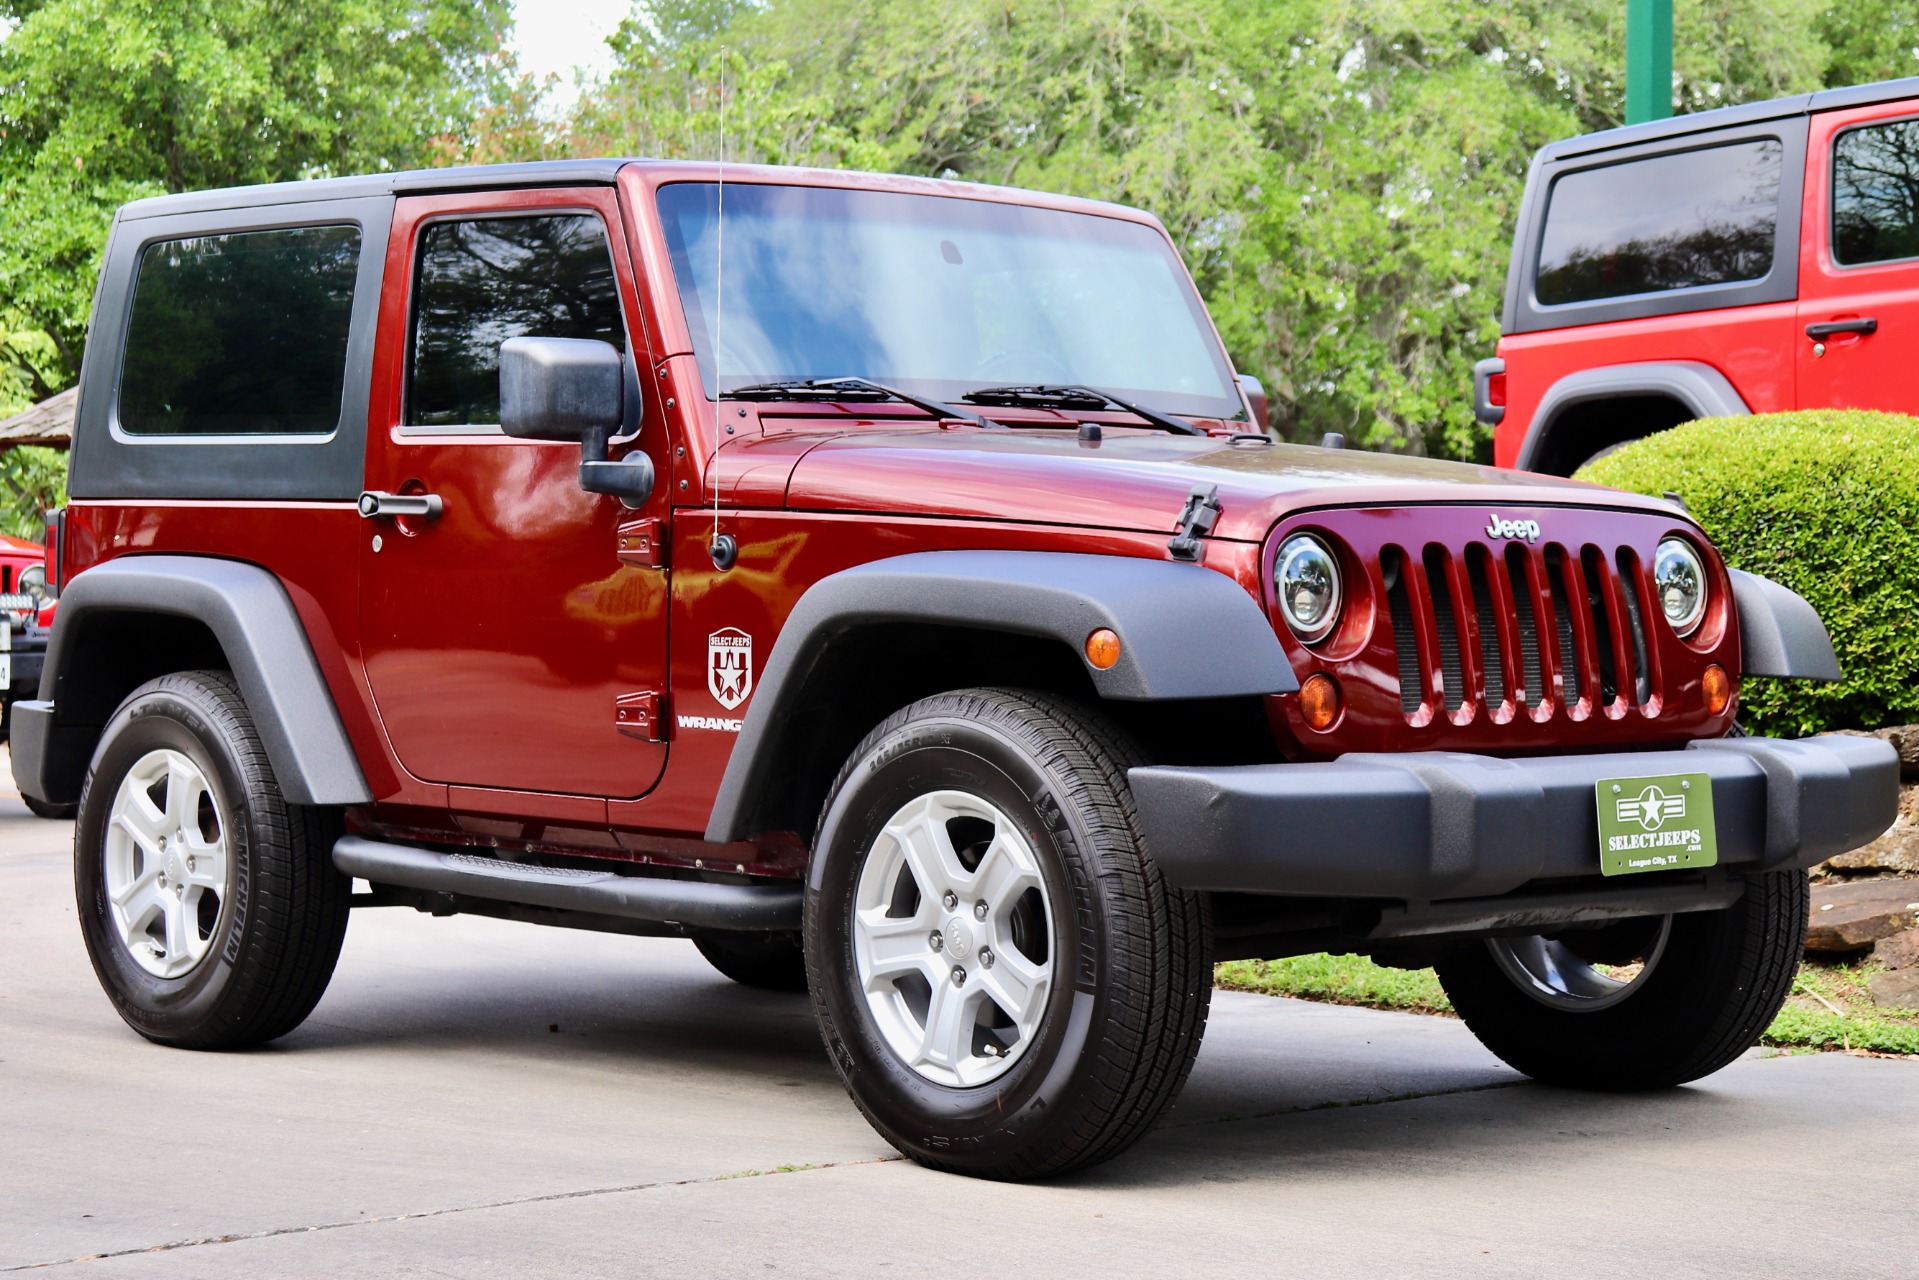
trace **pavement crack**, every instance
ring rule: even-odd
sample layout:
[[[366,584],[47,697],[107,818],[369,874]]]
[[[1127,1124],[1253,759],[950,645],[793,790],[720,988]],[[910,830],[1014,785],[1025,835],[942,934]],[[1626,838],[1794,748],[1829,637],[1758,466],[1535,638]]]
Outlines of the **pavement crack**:
[[[1332,1100],[1257,1112],[1210,1117],[1159,1126],[1169,1130],[1280,1117],[1336,1109],[1361,1108],[1430,1098],[1477,1093],[1518,1087],[1531,1083],[1526,1078],[1459,1087],[1422,1090],[1349,1100]]]
[[[899,1162],[904,1156],[895,1155],[863,1160],[781,1165],[771,1169],[754,1169],[689,1178],[661,1180],[527,1196],[480,1203],[311,1224],[199,1237],[0,1268],[0,1273],[12,1273],[186,1249],[369,1226],[439,1218],[484,1211],[737,1180]]]

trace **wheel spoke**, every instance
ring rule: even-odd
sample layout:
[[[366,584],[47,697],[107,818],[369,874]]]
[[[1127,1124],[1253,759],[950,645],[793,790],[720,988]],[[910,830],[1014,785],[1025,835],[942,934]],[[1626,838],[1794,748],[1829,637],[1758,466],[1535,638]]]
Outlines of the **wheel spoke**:
[[[187,758],[176,752],[169,752],[167,758],[167,793],[166,820],[172,832],[197,831],[199,798],[206,784],[198,770]]]
[[[1037,1021],[1039,1010],[1043,1007],[1049,982],[1046,973],[1023,955],[1009,948],[1006,952],[996,952],[996,964],[982,972],[981,979],[986,995],[1020,1028],[1022,1038]]]
[[[226,884],[226,853],[223,842],[205,843],[190,831],[188,843],[192,865],[186,874],[185,882],[189,885],[223,894]]]
[[[123,923],[123,936],[130,944],[143,937],[154,916],[164,912],[170,897],[157,887],[157,871],[130,885],[124,902],[116,901]]]
[[[869,987],[891,984],[909,973],[921,973],[933,981],[945,975],[933,966],[934,954],[930,946],[931,922],[916,917],[887,917],[882,909],[861,912],[860,923],[863,935],[859,945],[865,965]]]
[[[188,910],[183,895],[162,894],[167,961],[170,968],[178,966],[182,960],[193,956],[199,942],[196,913]]]
[[[951,891],[953,878],[952,871],[959,862],[942,825],[922,810],[903,821],[897,820],[886,829],[899,846],[908,868],[918,886],[923,903],[928,900],[936,901],[945,893]]]
[[[108,895],[114,905],[132,917],[134,900],[151,895],[160,872],[160,865],[149,850],[146,868],[140,875],[112,889]]]
[[[944,977],[934,983],[925,1020],[918,1061],[955,1071],[971,1055],[970,1030],[974,1020],[969,1016],[974,1001],[971,995]]]
[[[122,803],[116,806],[113,822],[127,832],[150,854],[156,852],[159,839],[171,834],[167,814],[155,805],[144,786],[123,784]]]
[[[1037,870],[1024,863],[1017,849],[1009,843],[1003,833],[997,833],[982,856],[974,874],[969,892],[970,896],[985,901],[991,913],[996,916],[1009,907],[1029,888],[1039,885]]]

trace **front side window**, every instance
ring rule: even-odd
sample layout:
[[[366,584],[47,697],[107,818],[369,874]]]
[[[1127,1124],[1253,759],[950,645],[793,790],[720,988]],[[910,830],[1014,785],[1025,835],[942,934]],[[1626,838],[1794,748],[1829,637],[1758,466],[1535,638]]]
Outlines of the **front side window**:
[[[626,343],[609,243],[601,220],[589,213],[446,221],[429,224],[420,234],[405,422],[414,426],[485,425],[499,423],[499,346],[510,337],[531,336],[603,340],[624,351]]]
[[[1773,263],[1784,150],[1778,140],[1768,138],[1637,159],[1561,175],[1551,185],[1534,292],[1542,305],[1578,303],[1765,278]]]
[[[339,425],[361,232],[353,226],[321,226],[191,237],[147,245],[140,258],[127,331],[118,407],[120,429],[135,436],[266,435],[326,435]]]
[[[1009,384],[1082,384],[1167,412],[1232,419],[1243,410],[1228,365],[1178,257],[1154,227],[1118,218],[943,196],[758,184],[681,183],[662,187],[657,202],[706,392],[790,379],[862,376],[943,400]]]
[[[1834,145],[1832,242],[1835,260],[1844,266],[1919,257],[1919,119],[1851,129],[1839,136]]]

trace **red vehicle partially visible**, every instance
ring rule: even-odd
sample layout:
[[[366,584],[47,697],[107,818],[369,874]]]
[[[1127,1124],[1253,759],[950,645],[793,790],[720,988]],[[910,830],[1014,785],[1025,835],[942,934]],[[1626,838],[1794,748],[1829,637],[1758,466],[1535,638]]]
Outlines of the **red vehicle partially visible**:
[[[1733,107],[1572,138],[1543,148],[1534,161],[1517,227],[1497,354],[1476,369],[1476,411],[1494,430],[1498,465],[1568,476],[1595,455],[1689,419],[1815,408],[1860,408],[1919,413],[1909,354],[1919,321],[1919,145],[1919,79],[1905,79]]]

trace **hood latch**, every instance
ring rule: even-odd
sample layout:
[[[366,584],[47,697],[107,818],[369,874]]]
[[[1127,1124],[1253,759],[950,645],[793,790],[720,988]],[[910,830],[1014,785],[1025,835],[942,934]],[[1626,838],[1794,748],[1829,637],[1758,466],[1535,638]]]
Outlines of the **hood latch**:
[[[1178,518],[1176,535],[1167,543],[1169,553],[1178,561],[1197,562],[1200,558],[1201,545],[1200,538],[1212,530],[1222,510],[1217,498],[1217,485],[1198,485],[1191,490]]]

